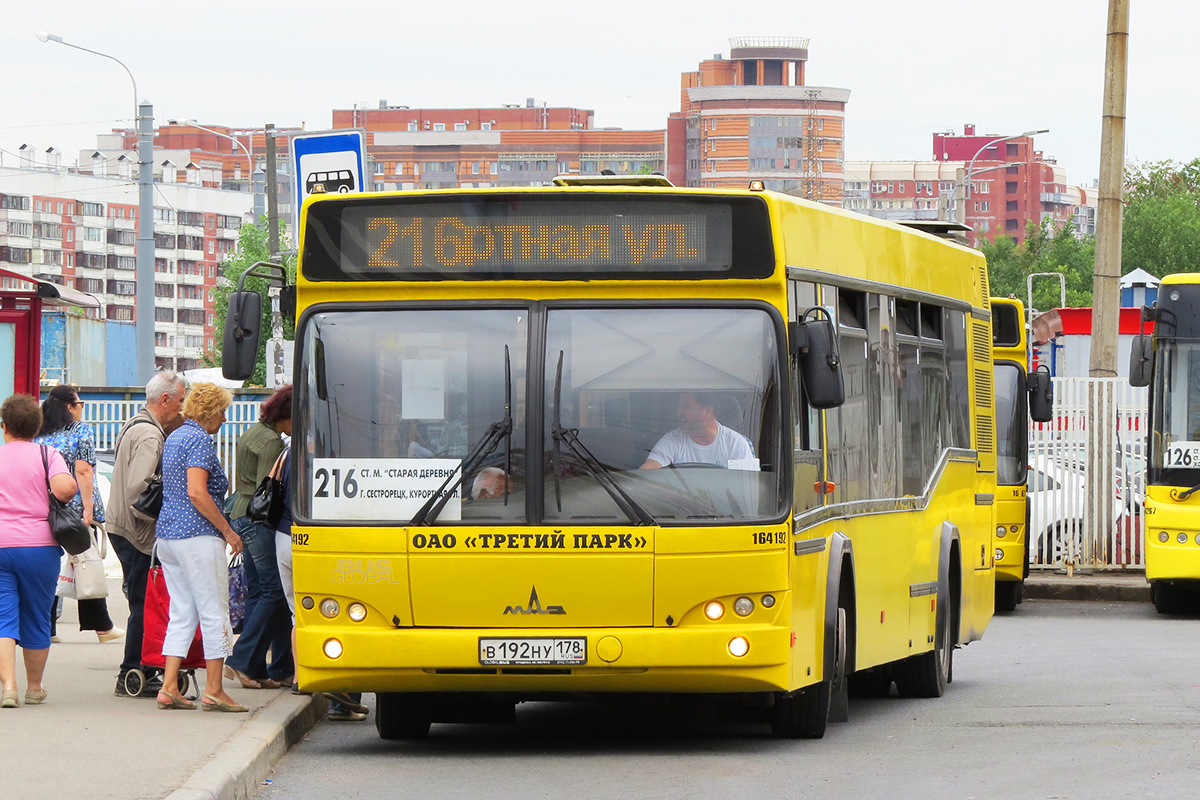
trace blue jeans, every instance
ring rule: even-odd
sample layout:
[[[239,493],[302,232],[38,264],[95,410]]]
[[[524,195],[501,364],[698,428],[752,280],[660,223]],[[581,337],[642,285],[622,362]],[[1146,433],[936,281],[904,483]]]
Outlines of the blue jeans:
[[[275,553],[275,532],[269,528],[251,522],[247,516],[232,520],[232,525],[244,542],[243,561],[246,571],[248,590],[246,613],[242,631],[227,662],[233,668],[254,679],[270,678],[277,680],[293,676],[293,668],[290,636],[291,632],[291,619],[280,578]],[[271,664],[267,663],[268,649],[272,657]]]

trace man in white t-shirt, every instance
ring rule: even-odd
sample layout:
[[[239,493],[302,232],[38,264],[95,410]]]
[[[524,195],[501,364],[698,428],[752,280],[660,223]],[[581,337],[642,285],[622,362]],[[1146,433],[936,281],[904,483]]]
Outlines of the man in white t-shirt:
[[[679,395],[677,410],[680,427],[664,435],[651,450],[647,460],[639,469],[656,469],[680,463],[706,463],[729,469],[731,462],[738,462],[737,467],[744,468],[755,459],[752,446],[746,437],[718,422],[715,413],[715,397],[706,393],[685,392]]]

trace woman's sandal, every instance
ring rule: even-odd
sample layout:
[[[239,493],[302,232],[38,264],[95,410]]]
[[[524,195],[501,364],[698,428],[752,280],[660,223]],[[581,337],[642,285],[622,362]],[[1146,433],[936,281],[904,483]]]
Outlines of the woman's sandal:
[[[163,710],[172,709],[178,709],[182,710],[193,709],[196,707],[195,703],[188,701],[181,697],[177,697],[166,692],[159,692],[156,699],[158,708]],[[169,697],[169,702],[165,702],[160,699],[164,696]]]
[[[248,712],[248,707],[234,703],[229,703],[205,693],[201,705],[204,711],[239,712]]]
[[[257,680],[250,677],[238,670],[228,665],[224,665],[224,677],[231,680],[235,680],[239,682],[243,688],[250,689],[261,689],[265,687]]]

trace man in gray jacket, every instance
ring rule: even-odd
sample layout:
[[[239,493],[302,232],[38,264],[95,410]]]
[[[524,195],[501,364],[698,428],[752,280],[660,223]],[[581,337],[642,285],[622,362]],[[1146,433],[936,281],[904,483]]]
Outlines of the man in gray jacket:
[[[155,537],[155,521],[133,512],[132,505],[157,470],[166,435],[183,423],[182,407],[186,391],[185,379],[174,371],[159,371],[146,384],[146,403],[144,408],[122,425],[117,437],[106,524],[112,545],[121,563],[124,577],[123,585],[128,601],[129,610],[124,654],[114,693],[118,697],[131,697],[125,685],[125,676],[131,669],[140,669],[143,634],[144,604],[151,552]],[[138,696],[155,696],[162,679],[147,680]]]

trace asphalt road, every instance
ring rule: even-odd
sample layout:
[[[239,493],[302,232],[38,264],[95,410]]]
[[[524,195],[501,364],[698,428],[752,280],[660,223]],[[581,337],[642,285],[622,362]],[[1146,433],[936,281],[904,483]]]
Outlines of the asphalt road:
[[[530,704],[519,706],[515,726],[434,725],[429,740],[413,743],[383,742],[371,723],[320,723],[281,763],[257,796],[268,800],[364,798],[720,798],[1068,798],[1192,798],[1200,783],[1200,616],[1161,618],[1148,603],[1030,601],[1012,615],[996,617],[983,640],[955,653],[954,680],[945,697],[935,700],[852,700],[849,723],[833,725],[820,741],[776,741],[764,725],[724,720],[714,708],[671,708],[658,705]]]

